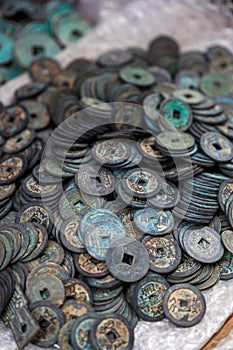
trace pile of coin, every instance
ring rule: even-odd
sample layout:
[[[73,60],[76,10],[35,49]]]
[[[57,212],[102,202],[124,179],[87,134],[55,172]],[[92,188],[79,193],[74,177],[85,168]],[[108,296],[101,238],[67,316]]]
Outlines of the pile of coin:
[[[62,350],[83,349],[132,349],[134,341],[134,330],[139,320],[157,322],[166,317],[177,326],[190,327],[201,321],[205,313],[206,305],[202,291],[212,287],[220,280],[233,279],[233,132],[233,92],[232,88],[233,54],[222,46],[212,46],[205,52],[181,52],[174,38],[159,36],[151,42],[147,51],[134,47],[124,50],[113,50],[103,54],[94,62],[80,58],[72,62],[63,70],[54,58],[38,58],[30,67],[31,82],[15,91],[15,101],[9,106],[0,105],[0,279],[2,319],[12,330],[19,348],[23,348],[30,342],[42,347],[49,347],[58,344]]]
[[[76,1],[49,0],[47,1],[23,0],[13,1],[15,0],[2,0],[0,6],[1,15],[0,20],[0,85],[11,79],[16,77],[29,67],[34,60],[43,57],[51,57],[55,55],[62,49],[77,40],[90,31],[91,27],[87,22],[77,11],[75,7]]]

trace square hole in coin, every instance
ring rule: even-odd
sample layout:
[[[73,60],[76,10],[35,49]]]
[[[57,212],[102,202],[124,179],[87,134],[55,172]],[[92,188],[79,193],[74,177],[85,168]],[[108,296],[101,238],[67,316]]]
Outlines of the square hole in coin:
[[[198,245],[202,247],[203,249],[207,249],[209,247],[210,243],[206,240],[203,238],[202,237],[198,243]]]
[[[107,331],[106,335],[108,339],[111,343],[114,343],[118,337],[118,335],[113,331],[115,330],[112,330],[108,332]]]
[[[135,259],[134,255],[129,254],[124,252],[123,256],[122,257],[122,262],[128,265],[132,265],[134,261],[134,257]]]
[[[183,299],[178,299],[178,310],[181,311],[190,311],[190,304],[189,300]]]

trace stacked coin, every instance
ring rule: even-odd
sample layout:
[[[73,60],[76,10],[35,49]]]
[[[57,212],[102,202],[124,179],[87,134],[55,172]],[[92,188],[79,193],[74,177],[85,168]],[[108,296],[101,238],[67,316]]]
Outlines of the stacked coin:
[[[177,326],[190,327],[203,320],[206,305],[202,292],[216,284],[220,280],[233,279],[233,260],[232,179],[233,175],[232,116],[233,107],[232,88],[229,84],[229,74],[232,70],[233,55],[221,46],[212,46],[204,53],[191,51],[180,55],[178,45],[172,38],[161,36],[152,41],[147,52],[139,48],[112,50],[103,54],[94,62],[83,59],[74,60],[63,70],[55,59],[43,58],[35,60],[29,71],[32,81],[16,91],[14,104],[0,107],[0,235],[1,277],[9,286],[9,296],[2,282],[3,308],[14,291],[13,297],[2,315],[5,324],[11,327],[20,349],[30,342],[42,347],[49,347],[58,343],[61,349],[113,348],[131,349],[133,345],[133,331],[139,319],[154,322],[167,318]],[[25,319],[25,324],[17,323],[17,319]]]
[[[2,0],[0,6],[1,13],[0,22],[0,42],[1,46],[0,57],[0,85],[17,76],[27,69],[34,60],[43,57],[50,57],[56,55],[60,50],[79,39],[91,29],[90,25],[80,16],[75,8],[75,1],[56,1],[58,0],[44,1],[22,0],[16,2],[12,0]]]

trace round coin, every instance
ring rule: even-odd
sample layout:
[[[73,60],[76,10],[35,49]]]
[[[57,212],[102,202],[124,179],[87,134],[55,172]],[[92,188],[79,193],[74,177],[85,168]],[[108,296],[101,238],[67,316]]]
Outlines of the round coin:
[[[233,231],[231,230],[226,230],[222,232],[221,236],[223,244],[227,250],[233,254]]]
[[[170,211],[166,210],[165,211],[148,207],[146,208],[141,210],[137,210],[134,215],[134,224],[138,230],[144,233],[153,235],[158,236],[171,232],[174,226],[174,219],[172,214]]]
[[[112,350],[116,349],[123,350],[131,350],[133,347],[134,339],[134,335],[133,330],[131,326],[127,320],[123,317],[119,315],[111,315],[111,314],[97,320],[93,325],[93,328],[91,328],[91,343],[94,344],[96,349],[101,350]]]
[[[142,242],[147,250],[149,257],[150,265],[150,269],[155,272],[163,274],[169,273],[175,270],[179,265],[181,261],[182,257],[182,253],[177,241],[173,239],[170,235],[159,237],[150,237],[148,236],[144,238]]]
[[[225,162],[230,161],[233,157],[233,147],[232,143],[228,140],[228,138],[216,132],[206,132],[201,136],[200,143],[202,149],[205,154],[211,158],[218,162]]]
[[[106,263],[111,274],[120,280],[126,282],[133,282],[139,280],[146,275],[149,269],[149,259],[147,251],[143,245],[139,242],[137,240],[126,237],[114,240],[111,244],[107,252],[106,259]]]
[[[219,234],[211,228],[206,226],[207,227],[194,227],[186,230],[184,234],[183,241],[184,246],[187,253],[196,260],[203,263],[212,263],[216,262],[220,260],[224,253],[224,248],[221,242],[221,238]]]
[[[202,319],[205,313],[206,305],[205,300],[201,292],[195,287],[189,284],[180,284],[172,286],[168,289],[164,297],[163,303],[163,307],[165,315],[171,322],[178,326],[183,327],[189,327],[199,323]]]

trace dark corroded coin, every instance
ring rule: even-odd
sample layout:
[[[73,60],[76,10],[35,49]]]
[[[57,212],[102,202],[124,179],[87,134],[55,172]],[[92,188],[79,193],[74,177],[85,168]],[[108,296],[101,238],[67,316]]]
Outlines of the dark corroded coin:
[[[111,171],[105,168],[97,166],[87,165],[84,164],[79,170],[75,177],[76,182],[80,189],[84,192],[91,195],[98,196],[102,196],[107,195],[113,192],[115,188],[116,184],[115,178],[111,172]]]
[[[1,111],[0,116],[0,134],[5,137],[9,137],[13,136],[22,131],[26,127],[28,120],[28,113],[24,107],[19,105],[14,105],[6,107]]]
[[[58,342],[58,344],[61,349],[62,350],[73,350],[73,348],[71,344],[71,331],[73,326],[75,322],[75,320],[71,320],[63,325],[59,333]]]
[[[98,60],[98,64],[105,67],[120,67],[127,64],[128,63],[133,59],[133,56],[131,52],[127,51],[120,50],[118,49],[113,49],[115,50],[110,50],[99,56]]]
[[[218,264],[219,264],[220,272],[220,279],[222,280],[226,280],[233,279],[233,254],[230,252],[226,251],[223,256],[221,260],[220,260]]]
[[[167,210],[165,211],[148,207],[148,208],[143,209],[141,210],[137,210],[134,215],[134,223],[137,229],[142,232],[144,233],[153,235],[158,236],[171,232],[174,226],[174,220],[173,216],[171,212]]]
[[[124,175],[122,181],[122,186],[125,191],[130,195],[140,198],[148,198],[152,197],[157,193],[159,192],[161,185],[162,181],[158,174],[156,173],[152,170],[144,168],[140,168],[142,169],[132,169],[127,172]]]
[[[57,75],[61,72],[61,69],[59,65],[58,61],[55,60],[51,58],[42,58],[34,61],[31,65],[29,69],[29,72],[32,78],[37,81],[41,82],[50,83],[54,78]]]
[[[168,319],[176,325],[182,327],[189,327],[199,323],[202,319],[205,313],[206,305],[205,300],[201,292],[195,287],[189,284],[178,284],[169,288],[165,295],[163,302],[163,307],[165,315]]]
[[[181,250],[178,244],[170,235],[159,237],[154,237],[148,236],[143,239],[143,243],[149,255],[150,269],[155,272],[162,273],[169,273],[175,270],[179,265],[181,261],[182,255]]]
[[[94,323],[93,328],[91,328],[91,341],[92,345],[94,345],[96,349],[101,350],[112,350],[116,349],[123,350],[131,350],[133,347],[134,339],[134,335],[132,327],[127,320],[123,317],[119,315],[109,314],[108,316],[102,317]]]
[[[225,162],[230,161],[233,157],[233,147],[232,143],[228,140],[228,138],[216,132],[206,132],[201,136],[201,140],[200,141],[201,147],[205,154],[206,154],[211,158],[217,161],[218,162]]]
[[[20,133],[8,139],[3,147],[3,151],[6,153],[10,154],[14,154],[20,152],[31,144],[35,137],[35,133],[32,130],[26,129]]]
[[[176,186],[172,183],[168,181],[162,183],[160,191],[153,197],[148,199],[148,204],[153,207],[157,208],[168,209],[172,208],[176,206],[180,200],[180,195],[179,191]]]
[[[153,322],[158,321],[164,318],[163,303],[163,299],[166,292],[169,287],[169,285],[165,278],[157,274],[150,273],[140,281],[136,283],[133,289],[132,301],[134,309],[138,315],[142,320],[149,321]]]
[[[181,100],[177,98],[172,98],[164,100],[160,107],[160,111],[163,116],[168,123],[173,126],[179,130],[183,131],[188,130],[192,123],[193,118],[191,109],[188,104]]]
[[[64,247],[73,252],[79,253],[84,251],[85,247],[84,246],[81,242],[78,235],[78,230],[79,224],[82,218],[82,215],[75,215],[65,220],[62,225],[60,229],[60,237],[59,235],[60,240]]]
[[[25,171],[27,166],[27,162],[23,156],[17,155],[13,155],[5,159],[0,161],[0,185],[4,185],[13,183],[22,176]]]
[[[57,343],[58,337],[60,330],[64,323],[64,317],[61,310],[57,307],[49,302],[44,301],[40,301],[34,303],[30,305],[30,310],[33,316],[38,323],[40,328],[37,334],[33,340],[33,344],[43,347],[49,347]]]
[[[1,185],[0,188],[0,202],[1,202],[6,199],[11,197],[15,191],[16,187],[16,186],[13,182],[12,184],[6,185]]]
[[[74,349],[75,350],[91,350],[92,346],[91,345],[90,332],[93,327],[94,324],[99,318],[98,314],[94,313],[88,313],[79,317],[74,323],[71,332],[71,343]]]
[[[40,203],[36,204],[29,203],[24,206],[23,207],[18,213],[16,220],[16,222],[23,223],[29,221],[38,223],[45,227],[48,231],[49,232],[50,232],[52,225],[52,214],[49,208],[45,207],[44,205]]]
[[[126,140],[122,139],[112,139],[97,143],[96,143],[92,149],[92,154],[96,161],[103,164],[110,165],[115,165],[120,164],[124,162],[129,158],[130,154],[130,146],[128,145]]]
[[[137,240],[126,237],[114,240],[107,251],[106,260],[107,265],[111,274],[117,278],[122,281],[129,282],[133,282],[139,280],[146,275],[149,269],[149,257],[147,252],[144,246],[139,242]]]
[[[219,261],[223,255],[224,251],[224,248],[221,242],[221,238],[219,234],[211,228],[206,226],[207,227],[194,227],[186,230],[184,234],[183,241],[184,246],[187,253],[192,257],[198,261],[205,263],[213,263]]]
[[[75,263],[76,270],[82,274],[83,276],[92,277],[101,277],[105,276],[109,273],[108,268],[105,262],[97,260],[87,253],[83,253],[79,254],[75,257],[74,263]]]
[[[46,301],[51,303],[59,307],[63,304],[65,297],[65,293],[64,286],[60,279],[53,275],[49,274],[42,274],[44,275],[36,276],[31,279],[27,285],[26,294],[30,303],[36,302],[39,301]]]
[[[90,289],[88,285],[84,282],[78,279],[72,278],[64,281],[65,293],[66,298],[72,298],[76,300],[80,303],[86,303],[91,305],[92,303],[92,294]]]
[[[218,201],[223,212],[225,212],[225,207],[226,203],[229,198],[233,193],[233,180],[231,179],[229,179],[222,182],[219,188],[218,197]]]
[[[233,254],[233,231],[231,230],[227,230],[223,231],[221,235],[222,241],[226,249]]]
[[[169,277],[174,278],[180,278],[187,277],[192,275],[196,272],[199,271],[202,266],[202,264],[197,261],[186,254],[184,252],[182,255],[182,259],[180,264],[177,268],[173,273],[169,275]]]
[[[65,322],[69,322],[70,320],[75,319],[89,312],[92,312],[93,310],[91,306],[85,303],[80,303],[79,301],[72,299],[68,299],[64,304],[61,309],[65,317]]]

